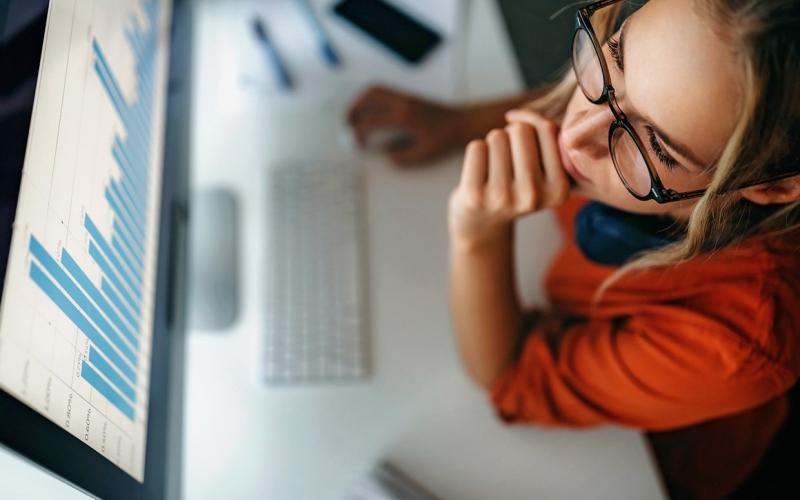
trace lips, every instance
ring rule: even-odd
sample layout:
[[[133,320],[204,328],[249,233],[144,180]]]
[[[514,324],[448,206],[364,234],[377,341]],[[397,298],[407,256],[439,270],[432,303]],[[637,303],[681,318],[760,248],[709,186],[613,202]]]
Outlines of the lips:
[[[576,181],[582,183],[591,183],[591,180],[579,172],[570,158],[561,140],[561,136],[558,137],[558,146],[561,159],[564,170]]]

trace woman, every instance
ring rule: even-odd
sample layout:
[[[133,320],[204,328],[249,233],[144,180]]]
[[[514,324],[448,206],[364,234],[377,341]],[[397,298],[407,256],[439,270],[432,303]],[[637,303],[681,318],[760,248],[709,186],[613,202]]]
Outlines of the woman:
[[[800,96],[800,2],[793,0],[651,0],[622,22],[619,0],[603,0],[578,11],[573,46],[573,71],[548,91],[535,93],[530,103],[505,115],[508,124],[467,145],[460,183],[449,198],[452,306],[455,329],[466,370],[476,383],[488,390],[500,416],[507,421],[578,427],[615,424],[648,430],[672,496],[711,499],[749,491],[743,481],[776,452],[776,435],[788,436],[789,392],[800,374]],[[367,93],[353,105],[349,118],[361,140],[377,127],[404,127],[418,140],[412,145],[391,145],[388,153],[400,164],[425,160],[498,124],[501,111],[517,104],[513,101],[455,110],[378,88]],[[550,308],[523,311],[514,282],[513,233],[515,219],[546,208],[555,208],[566,235],[564,247],[551,265],[545,282]]]

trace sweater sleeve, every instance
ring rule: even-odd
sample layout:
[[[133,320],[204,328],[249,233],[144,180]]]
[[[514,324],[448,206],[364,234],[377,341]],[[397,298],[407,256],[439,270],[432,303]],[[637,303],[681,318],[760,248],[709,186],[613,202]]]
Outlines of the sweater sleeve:
[[[507,422],[527,422],[550,426],[583,427],[604,424],[614,424],[649,430],[671,429],[752,408],[786,391],[795,380],[792,374],[723,324],[704,317],[681,316],[681,310],[610,320],[596,319],[569,326],[547,322],[537,325],[527,336],[516,360],[494,383],[490,390],[490,397],[500,417]]]

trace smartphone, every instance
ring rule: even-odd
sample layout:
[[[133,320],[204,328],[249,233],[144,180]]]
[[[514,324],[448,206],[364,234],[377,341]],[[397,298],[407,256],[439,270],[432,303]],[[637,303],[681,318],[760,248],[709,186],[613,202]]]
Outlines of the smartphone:
[[[333,5],[333,12],[361,31],[369,36],[406,62],[410,64],[416,64],[423,60],[442,40],[441,35],[428,26],[384,0],[342,0]]]

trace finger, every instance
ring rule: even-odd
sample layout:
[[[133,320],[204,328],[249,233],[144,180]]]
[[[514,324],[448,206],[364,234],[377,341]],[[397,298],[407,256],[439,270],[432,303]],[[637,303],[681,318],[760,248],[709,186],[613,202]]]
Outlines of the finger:
[[[356,139],[359,145],[364,146],[370,134],[376,130],[383,129],[397,129],[402,128],[403,117],[400,111],[395,108],[383,109],[382,112],[363,115],[355,122],[351,125],[354,131]]]
[[[482,191],[486,183],[488,163],[488,149],[486,143],[482,140],[473,140],[467,145],[460,184],[465,189]]]
[[[388,145],[385,152],[389,159],[395,164],[401,166],[407,166],[421,163],[432,159],[433,155],[429,147],[423,142],[421,143],[415,139],[409,137],[409,140],[402,141]]]
[[[557,143],[559,129],[556,123],[546,119],[539,114],[531,110],[525,109],[513,110],[507,113],[507,118],[513,121],[527,123],[533,126],[536,130],[536,135],[539,145],[540,154],[542,159],[543,167],[546,177],[561,177],[565,175],[561,161]]]
[[[375,85],[370,87],[364,91],[353,101],[348,109],[346,118],[348,123],[352,125],[359,120],[359,117],[365,114],[369,114],[374,108],[382,106],[382,102],[386,99],[390,91],[384,87]]]
[[[528,186],[535,187],[541,185],[543,174],[540,164],[539,150],[534,127],[526,123],[518,122],[513,122],[506,127],[510,138],[511,150],[515,181],[524,186]]]
[[[510,146],[508,136],[504,130],[496,129],[489,132],[486,139],[489,153],[488,156],[489,163],[488,168],[488,185],[495,188],[502,189],[507,189],[513,178]]]
[[[535,112],[530,110],[521,110],[508,113],[508,118],[532,125],[536,131],[536,136],[541,157],[541,161],[545,177],[544,181],[546,185],[544,203],[550,206],[563,202],[569,190],[569,181],[561,160],[558,144],[558,137],[559,129],[558,125]]]

